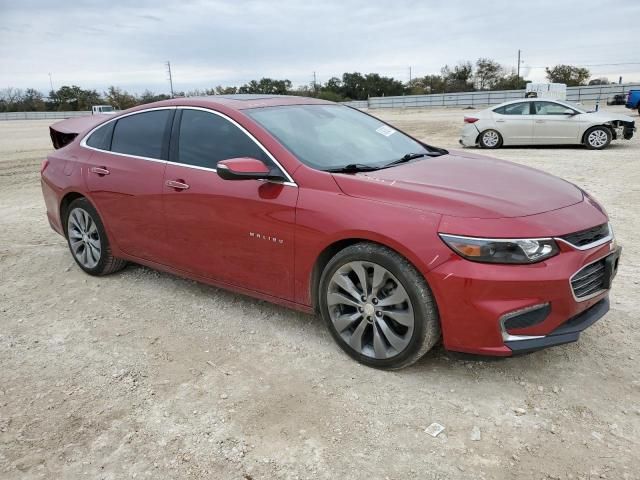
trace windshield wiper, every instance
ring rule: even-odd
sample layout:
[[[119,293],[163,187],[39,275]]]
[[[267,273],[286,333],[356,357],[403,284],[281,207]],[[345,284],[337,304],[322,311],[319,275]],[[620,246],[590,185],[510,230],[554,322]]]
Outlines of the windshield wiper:
[[[370,171],[374,171],[379,169],[381,167],[377,167],[369,165],[357,163],[349,164],[344,166],[326,169],[323,171],[334,173],[353,173]]]
[[[414,159],[427,156],[432,157],[443,155],[438,152],[426,152],[424,153],[408,153],[402,157],[386,164],[381,168],[385,168],[408,162]]]

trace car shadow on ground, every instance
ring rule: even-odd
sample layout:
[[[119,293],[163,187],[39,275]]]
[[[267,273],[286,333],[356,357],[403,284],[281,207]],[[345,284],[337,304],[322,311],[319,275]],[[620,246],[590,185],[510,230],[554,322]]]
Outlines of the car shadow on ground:
[[[169,289],[175,297],[184,293],[184,300],[175,299],[181,303],[188,302],[203,302],[214,297],[216,305],[222,310],[237,308],[239,316],[243,315],[242,325],[246,329],[258,330],[265,326],[259,322],[269,321],[269,327],[276,328],[287,338],[295,338],[300,335],[300,329],[304,328],[305,339],[311,339],[308,345],[300,345],[308,356],[328,356],[355,367],[355,362],[335,344],[320,315],[309,314],[248,296],[139,265],[130,264],[126,269],[112,277],[130,277],[133,282],[144,280],[139,277],[152,276],[161,283],[160,287]],[[491,357],[447,351],[440,340],[427,354],[412,366],[399,370],[387,372],[380,372],[409,377],[427,375],[443,369],[449,374],[466,378],[470,368],[487,375],[499,377],[511,370],[523,374],[529,369],[539,374],[548,368],[553,371],[556,367],[554,357],[567,355],[558,350],[566,347],[556,347],[555,351],[545,350],[515,357]],[[277,324],[271,322],[271,317],[276,317]],[[251,315],[254,308],[259,315]],[[316,344],[319,351],[313,353]]]

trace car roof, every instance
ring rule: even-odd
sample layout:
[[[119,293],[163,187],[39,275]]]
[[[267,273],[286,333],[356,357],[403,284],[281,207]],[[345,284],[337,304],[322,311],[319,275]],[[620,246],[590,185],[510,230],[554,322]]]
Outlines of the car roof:
[[[194,97],[182,97],[164,101],[156,102],[144,105],[145,108],[176,105],[181,106],[217,107],[222,106],[236,110],[242,110],[277,106],[298,105],[329,104],[335,103],[310,97],[286,95],[250,94],[235,94],[233,95],[217,95]]]

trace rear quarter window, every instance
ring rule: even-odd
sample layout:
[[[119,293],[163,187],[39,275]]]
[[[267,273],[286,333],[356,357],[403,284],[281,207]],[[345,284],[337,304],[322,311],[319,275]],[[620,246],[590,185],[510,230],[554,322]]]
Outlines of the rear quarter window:
[[[97,149],[104,150],[110,150],[111,146],[111,142],[113,130],[114,130],[115,122],[109,122],[109,123],[100,127],[96,130],[88,137],[86,141],[86,145]]]

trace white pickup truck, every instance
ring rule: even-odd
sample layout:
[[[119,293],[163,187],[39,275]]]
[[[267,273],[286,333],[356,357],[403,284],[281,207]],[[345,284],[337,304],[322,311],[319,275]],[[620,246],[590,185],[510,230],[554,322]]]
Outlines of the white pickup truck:
[[[92,106],[92,115],[99,114],[114,114],[118,111],[116,110],[115,110],[113,106],[109,105],[98,105],[96,106]]]

